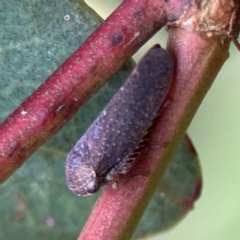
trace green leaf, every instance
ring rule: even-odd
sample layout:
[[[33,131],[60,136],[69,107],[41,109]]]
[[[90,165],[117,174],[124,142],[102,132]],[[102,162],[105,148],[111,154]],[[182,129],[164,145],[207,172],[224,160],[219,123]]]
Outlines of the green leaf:
[[[56,149],[55,152],[43,147],[20,169],[5,183],[0,186],[0,199],[1,203],[0,208],[1,215],[0,224],[1,230],[0,235],[0,239],[22,239],[66,239],[76,239],[86,220],[90,213],[94,203],[100,193],[87,197],[79,197],[72,194],[67,188],[65,182],[63,158]],[[166,171],[162,180],[143,217],[135,234],[135,237],[142,237],[168,228],[175,224],[191,209],[194,202],[198,196],[199,185],[201,182],[201,178],[198,159],[189,148],[188,142],[184,141],[180,146],[176,155]]]
[[[1,112],[0,121],[4,120],[7,116],[10,113],[28,96],[75,50],[82,44],[89,35],[99,26],[100,22],[97,18],[93,16],[81,6],[77,0],[47,1],[49,0],[33,1],[25,0],[21,1],[13,0],[1,1],[0,8],[0,85],[1,92],[0,101],[0,106]]]

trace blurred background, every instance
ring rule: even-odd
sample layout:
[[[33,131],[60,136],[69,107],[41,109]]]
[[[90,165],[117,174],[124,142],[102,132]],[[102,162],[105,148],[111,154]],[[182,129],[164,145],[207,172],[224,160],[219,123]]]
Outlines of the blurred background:
[[[172,229],[163,233],[147,238],[149,240],[191,240],[189,239],[200,240],[204,239],[209,240],[234,240],[240,238],[240,190],[237,185],[240,180],[240,149],[239,145],[240,141],[240,99],[239,95],[240,89],[240,54],[232,43],[230,51],[230,57],[220,72],[213,85],[198,111],[189,128],[188,132],[199,155],[202,168],[204,187],[203,185],[202,195],[195,205],[195,208],[176,226]],[[99,15],[105,19],[122,1],[118,0],[86,0],[86,3],[90,5]],[[150,40],[133,56],[136,61],[155,43],[160,43],[162,47],[166,47],[167,32],[163,29]]]

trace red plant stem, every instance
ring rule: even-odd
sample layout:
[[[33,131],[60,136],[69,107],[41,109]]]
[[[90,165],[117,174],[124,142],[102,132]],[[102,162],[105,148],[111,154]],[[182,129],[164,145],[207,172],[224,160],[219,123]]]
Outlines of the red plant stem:
[[[105,83],[107,79],[113,75],[130,56],[134,53],[158,30],[167,23],[167,16],[164,1],[156,0],[125,0],[97,30],[88,38],[84,44],[80,47],[27,99],[0,125],[0,183],[5,180],[39,147],[59,130],[76,112],[97,89]]]
[[[193,117],[216,76],[229,55],[228,51],[230,39],[222,44],[220,36],[208,38],[205,35],[194,32],[189,32],[183,29],[170,29],[168,49],[173,57],[175,66],[173,83],[167,98],[168,104],[166,108],[160,116],[154,128],[153,133],[150,137],[150,146],[156,146],[150,149],[136,165],[128,175],[137,177],[133,178],[124,185],[115,190],[111,186],[107,186],[97,202],[78,240],[125,240],[130,239],[145,209],[161,178],[167,163],[170,161],[178,145],[182,139]],[[193,199],[198,196],[201,183],[200,181],[193,194]]]

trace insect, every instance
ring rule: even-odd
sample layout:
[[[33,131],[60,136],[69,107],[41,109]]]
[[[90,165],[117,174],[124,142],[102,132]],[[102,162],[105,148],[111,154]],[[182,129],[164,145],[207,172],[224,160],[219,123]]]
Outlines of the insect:
[[[72,192],[80,196],[94,194],[101,186],[110,182],[114,183],[117,180],[120,173],[126,174],[130,170],[136,159],[131,157],[134,153],[143,139],[157,114],[168,92],[171,82],[173,67],[173,62],[169,53],[158,45],[156,45],[149,50],[136,66],[125,82],[109,103],[73,148],[68,155],[66,163],[66,173],[67,185]]]

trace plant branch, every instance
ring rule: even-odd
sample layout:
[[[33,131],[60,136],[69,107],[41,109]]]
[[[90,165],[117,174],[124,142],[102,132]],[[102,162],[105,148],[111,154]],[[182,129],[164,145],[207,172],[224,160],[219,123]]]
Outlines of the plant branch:
[[[124,185],[115,190],[111,186],[107,186],[101,196],[98,200],[90,217],[85,227],[78,240],[96,239],[101,240],[110,239],[115,240],[130,239],[144,211],[162,176],[167,165],[172,158],[178,145],[182,139],[193,117],[216,76],[222,65],[228,57],[228,43],[224,46],[220,43],[220,39],[216,39],[216,44],[212,44],[212,39],[206,39],[203,35],[194,33],[181,29],[171,29],[169,33],[170,34],[168,48],[175,61],[175,69],[173,83],[167,99],[169,103],[164,111],[158,119],[150,139],[149,145],[159,147],[150,149],[146,155],[142,157],[128,176],[133,178]],[[193,44],[193,38],[195,43],[192,47],[196,50],[193,55],[192,49],[189,49],[190,43]],[[134,176],[144,176],[142,177],[132,177]],[[195,189],[199,189],[198,185]]]
[[[121,240],[131,239],[137,225],[164,172],[167,165],[172,158],[178,145],[182,139],[189,125],[204,97],[208,91],[221,68],[229,56],[229,47],[231,40],[234,31],[220,32],[226,29],[216,24],[216,28],[210,35],[208,31],[193,29],[194,25],[199,27],[198,22],[201,18],[195,18],[194,13],[198,12],[199,5],[195,5],[189,9],[191,14],[186,13],[183,17],[186,21],[181,21],[177,23],[169,25],[169,38],[167,48],[173,57],[175,66],[173,83],[167,98],[168,103],[158,120],[150,137],[149,145],[155,147],[150,149],[139,161],[129,174],[128,176],[131,180],[124,185],[115,190],[111,186],[107,186],[95,206],[90,217],[85,226],[78,240],[92,240],[96,239],[101,240]],[[201,184],[200,181],[193,194],[193,198],[198,196]],[[225,2],[224,9],[229,10],[228,6],[229,2]],[[214,8],[218,1],[211,1]],[[237,1],[234,10],[239,11]],[[215,18],[219,13],[215,12]],[[227,20],[222,17],[222,21]]]

